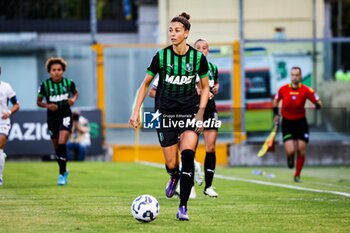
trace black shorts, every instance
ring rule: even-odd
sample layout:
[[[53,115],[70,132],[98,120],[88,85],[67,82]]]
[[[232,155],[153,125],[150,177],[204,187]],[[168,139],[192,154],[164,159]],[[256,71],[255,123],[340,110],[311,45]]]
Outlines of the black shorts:
[[[214,99],[210,99],[212,100],[209,100],[206,108],[204,113],[204,117],[203,118],[204,122],[209,120],[212,121],[218,121],[218,114],[216,110],[216,105]],[[216,125],[212,123],[208,125],[210,126],[208,127],[204,127],[203,131],[204,130],[214,130],[218,131],[218,128],[214,126]]]
[[[301,140],[306,142],[307,144],[309,141],[309,130],[306,118],[304,116],[304,118],[296,120],[290,120],[283,118],[282,121],[282,130],[283,142],[287,141],[288,140]]]
[[[47,124],[48,122],[48,130],[51,137],[51,139],[58,139],[59,135],[59,131],[64,130],[71,132],[72,126],[72,114],[68,113],[66,114],[55,117],[51,116],[52,117],[48,118]]]
[[[157,129],[157,133],[159,141],[161,147],[166,147],[171,146],[178,143],[179,141],[179,136],[184,132],[188,130],[195,131],[195,125],[191,124],[186,124],[186,122],[191,122],[194,118],[194,114],[192,113],[188,114],[170,113],[162,113],[162,119],[164,123],[164,126],[162,123],[159,129]],[[181,123],[179,122],[183,122],[183,124]]]

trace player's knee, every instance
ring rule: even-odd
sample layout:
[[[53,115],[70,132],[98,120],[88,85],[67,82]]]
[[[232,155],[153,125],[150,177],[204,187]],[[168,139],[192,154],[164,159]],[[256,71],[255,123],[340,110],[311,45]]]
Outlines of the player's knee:
[[[208,144],[210,145],[206,145],[206,152],[212,152],[210,153],[215,152],[215,144]]]
[[[166,162],[166,167],[168,167],[170,169],[175,169],[177,167],[177,163],[176,160],[171,160]]]
[[[305,154],[305,150],[299,150],[298,148],[297,154],[298,152],[298,156],[300,156],[304,157],[306,153]]]

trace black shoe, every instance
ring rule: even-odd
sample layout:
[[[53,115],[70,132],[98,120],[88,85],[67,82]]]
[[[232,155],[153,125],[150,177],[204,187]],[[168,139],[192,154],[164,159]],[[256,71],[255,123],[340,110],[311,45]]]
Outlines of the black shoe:
[[[294,176],[294,182],[299,183],[301,183],[302,182],[300,176]]]
[[[287,162],[288,168],[292,169],[293,167],[294,169],[294,154],[291,156],[287,156]]]

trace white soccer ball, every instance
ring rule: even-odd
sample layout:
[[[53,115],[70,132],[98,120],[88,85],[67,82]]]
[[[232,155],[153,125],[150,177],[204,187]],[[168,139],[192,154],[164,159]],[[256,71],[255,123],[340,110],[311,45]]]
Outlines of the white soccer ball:
[[[150,222],[156,219],[156,218],[159,214],[160,210],[160,207],[158,202],[156,198],[152,196],[147,194],[143,194],[134,199],[134,200],[131,206],[131,212],[134,218],[139,221],[144,222]]]

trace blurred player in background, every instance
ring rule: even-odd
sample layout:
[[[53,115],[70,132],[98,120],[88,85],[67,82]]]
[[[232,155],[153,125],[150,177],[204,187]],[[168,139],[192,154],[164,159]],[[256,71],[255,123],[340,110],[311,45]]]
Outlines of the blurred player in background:
[[[209,97],[208,72],[208,65],[206,57],[185,42],[188,37],[191,25],[189,21],[190,17],[187,13],[183,13],[171,20],[169,27],[169,35],[172,45],[165,48],[157,52],[153,58],[151,64],[147,69],[147,73],[139,89],[138,95],[133,113],[128,123],[135,128],[139,126],[140,122],[140,109],[148,90],[148,88],[156,74],[159,74],[159,80],[155,100],[155,109],[159,110],[162,116],[169,115],[180,116],[171,120],[178,122],[192,120],[195,115],[196,122],[203,122],[204,111]],[[165,157],[167,171],[171,177],[166,188],[166,196],[171,198],[174,194],[180,176],[180,204],[176,216],[178,220],[190,220],[187,211],[187,204],[193,183],[194,175],[194,160],[196,147],[198,139],[198,134],[203,128],[194,126],[184,127],[177,126],[169,128],[164,128],[161,124],[161,128],[157,130],[158,137]],[[198,74],[201,78],[202,94],[200,100],[196,91],[196,77]],[[179,175],[179,168],[177,155],[180,148],[182,165],[181,176]]]
[[[59,168],[58,185],[66,185],[68,180],[67,159],[67,149],[66,144],[72,128],[72,115],[71,106],[73,106],[78,97],[78,91],[75,84],[72,80],[62,77],[66,69],[67,65],[66,61],[62,58],[49,58],[47,61],[45,66],[51,77],[47,79],[40,84],[37,100],[37,106],[47,109],[47,120],[49,133],[54,147]],[[45,97],[45,102],[42,101]]]
[[[205,143],[206,152],[204,164],[205,184],[204,190],[204,194],[210,197],[218,197],[218,193],[213,189],[212,184],[216,166],[216,155],[215,151],[218,128],[214,127],[210,127],[208,128],[204,128],[203,134]],[[218,120],[218,115],[216,110],[215,97],[218,93],[219,87],[217,66],[210,62],[208,62],[209,71],[208,75],[210,92],[209,93],[209,99],[205,110],[204,117],[204,121],[211,119]],[[194,44],[195,49],[199,50],[203,55],[207,57],[209,50],[209,42],[205,39],[198,39]],[[199,86],[198,91],[201,92],[200,84]]]
[[[6,144],[8,134],[10,130],[11,125],[10,122],[10,117],[11,115],[19,110],[20,106],[15,93],[10,84],[0,80],[0,110],[1,114],[0,125],[0,187],[3,183],[3,174],[5,163],[6,154],[4,152],[4,148]],[[10,101],[12,105],[11,109],[8,108],[8,102]],[[0,76],[1,74],[1,66],[0,68]]]
[[[201,186],[203,182],[203,181],[201,173],[201,164],[194,159],[194,180],[196,181],[197,185]],[[152,86],[149,92],[149,96],[152,98],[155,98],[158,84],[159,78],[159,76],[156,76],[153,81]],[[196,198],[196,194],[194,186],[194,184],[191,189],[191,192],[189,198],[194,199]],[[176,194],[179,195],[180,193],[179,184],[176,189]],[[179,167],[181,171],[181,163]]]
[[[314,90],[306,86],[301,83],[302,75],[302,71],[300,67],[291,67],[291,83],[281,87],[274,99],[273,103],[274,119],[275,123],[279,123],[279,116],[278,103],[282,100],[281,114],[282,116],[282,131],[284,146],[287,157],[287,164],[291,170],[294,166],[294,161],[295,153],[297,154],[296,167],[294,178],[294,182],[301,182],[300,174],[304,164],[306,153],[306,145],[309,141],[309,129],[305,114],[305,106],[306,100],[310,100],[315,105],[318,110],[322,105],[318,96],[314,91]]]

